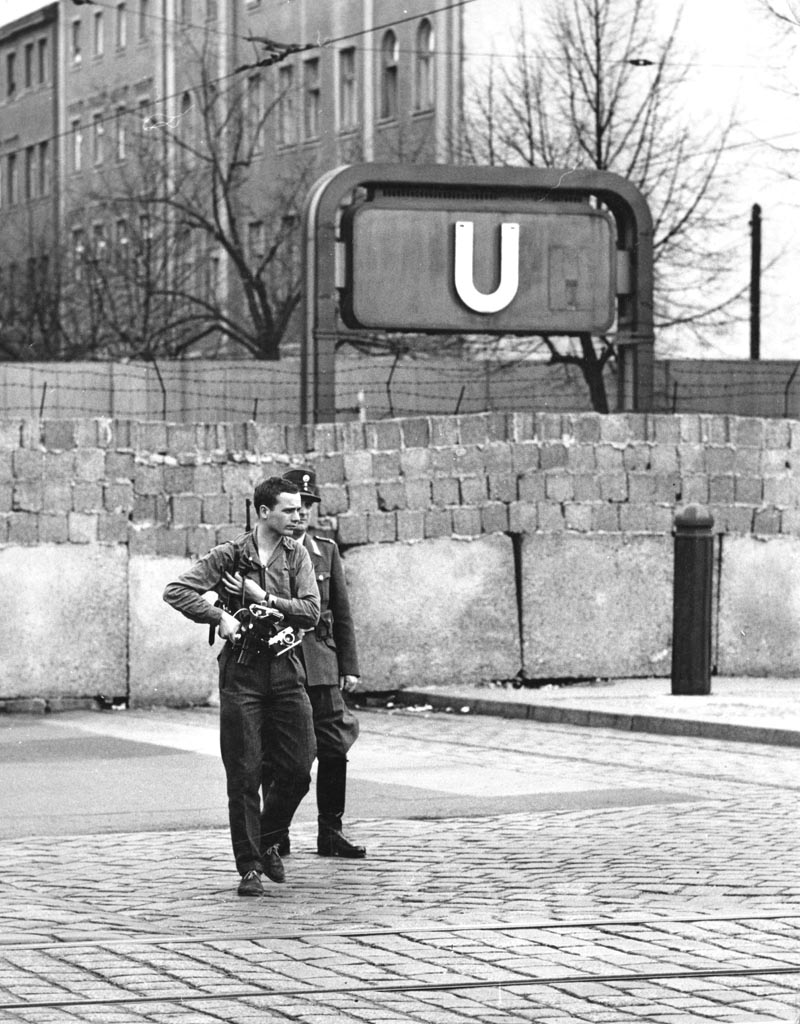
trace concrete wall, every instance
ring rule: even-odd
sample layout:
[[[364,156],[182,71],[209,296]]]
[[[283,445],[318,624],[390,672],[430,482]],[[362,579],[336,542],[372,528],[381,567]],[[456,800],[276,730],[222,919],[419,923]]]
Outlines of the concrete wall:
[[[620,534],[559,534],[535,534],[525,537],[522,548],[523,622],[523,661],[526,677],[533,678],[649,676],[670,674],[672,614],[672,541],[670,537]]]
[[[800,630],[795,580],[799,579],[800,491],[794,470],[800,451],[800,422],[704,416],[511,413],[345,423],[305,428],[249,422],[188,425],[126,420],[23,420],[0,422],[0,601],[6,625],[0,645],[0,700],[81,701],[100,693],[141,703],[201,703],[213,688],[215,664],[205,628],[187,622],[161,602],[162,587],[198,554],[242,530],[244,500],[257,480],[303,462],[316,468],[322,492],[322,524],[342,545],[358,620],[365,685],[372,689],[512,677],[521,672],[535,678],[669,674],[671,629],[672,523],[676,507],[691,502],[707,503],[715,517],[720,549],[715,649],[720,672],[792,675],[800,670]]]
[[[739,536],[722,538],[722,571],[719,588],[719,634],[716,660],[721,674],[796,676],[800,673],[800,541],[794,537],[772,537]]]

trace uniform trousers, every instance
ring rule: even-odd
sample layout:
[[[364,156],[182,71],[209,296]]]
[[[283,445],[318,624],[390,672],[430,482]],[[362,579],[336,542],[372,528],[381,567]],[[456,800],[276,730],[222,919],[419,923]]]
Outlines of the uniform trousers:
[[[338,686],[309,686],[307,690],[313,713],[313,724],[317,744],[319,761],[344,757],[359,735],[359,723],[355,716],[346,705]]]

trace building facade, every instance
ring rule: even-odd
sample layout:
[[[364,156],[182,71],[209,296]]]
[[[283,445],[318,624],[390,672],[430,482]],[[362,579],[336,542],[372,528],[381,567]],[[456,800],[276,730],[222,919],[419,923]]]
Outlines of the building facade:
[[[268,0],[110,0],[106,3],[59,0],[0,30],[0,271],[3,276],[0,328],[4,358],[44,358],[75,353],[98,357],[180,355],[194,351],[274,357],[288,336],[299,292],[299,214],[307,187],[325,170],[350,162],[451,162],[456,154],[461,96],[462,6],[432,9],[428,0],[339,0],[335,3],[302,0],[280,5]]]
[[[0,30],[0,253],[0,328],[15,324],[20,310],[30,306],[52,273],[51,258],[59,243],[60,214],[58,172],[58,83],[60,72],[58,56],[58,4],[50,4]],[[0,358],[6,358],[30,342],[29,331],[14,329],[12,338],[5,328],[0,333]]]

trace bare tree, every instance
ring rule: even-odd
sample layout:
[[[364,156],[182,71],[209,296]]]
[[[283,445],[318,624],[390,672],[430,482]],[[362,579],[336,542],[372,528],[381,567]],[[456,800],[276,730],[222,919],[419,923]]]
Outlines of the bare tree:
[[[64,291],[69,282],[70,269],[67,252],[63,249],[53,228],[37,226],[31,218],[8,225],[7,241],[20,256],[5,266],[0,284],[0,359],[9,361],[54,360],[90,358],[96,354],[97,332],[93,330],[86,315],[76,319],[76,330],[70,330],[70,325],[64,314],[69,305],[63,302]]]
[[[630,180],[647,198],[654,218],[655,322],[658,329],[682,326],[702,342],[739,318],[738,304],[746,284],[732,280],[730,248],[720,244],[727,183],[726,159],[734,126],[733,111],[721,126],[702,126],[686,103],[687,65],[678,52],[678,18],[660,39],[655,29],[655,0],[551,0],[542,15],[543,24],[535,34],[530,33],[521,8],[517,49],[512,61],[503,67],[490,62],[484,82],[477,83],[465,107],[465,158],[473,162],[491,164],[613,171]],[[568,343],[549,337],[542,339],[552,362],[579,366],[590,389],[594,408],[608,410],[602,371],[615,356],[613,335],[595,338],[583,336]]]
[[[299,209],[314,170],[309,162],[285,167],[281,175],[274,175],[275,160],[264,159],[271,142],[266,138],[280,101],[278,94],[266,102],[266,82],[261,75],[214,77],[209,54],[199,53],[191,64],[197,80],[178,97],[178,110],[170,114],[157,110],[126,115],[124,160],[117,160],[86,199],[87,214],[71,218],[71,230],[83,231],[80,282],[69,290],[76,309],[89,309],[100,330],[105,357],[176,358],[196,350],[207,356],[242,351],[260,359],[277,360],[292,314],[300,300]]]

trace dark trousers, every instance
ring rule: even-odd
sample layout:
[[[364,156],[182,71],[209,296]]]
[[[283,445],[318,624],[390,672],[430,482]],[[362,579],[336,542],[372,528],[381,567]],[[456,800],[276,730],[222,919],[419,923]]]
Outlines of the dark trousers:
[[[318,751],[319,760],[344,758],[359,735],[359,723],[352,711],[348,708],[338,686],[308,686],[307,691],[312,706],[314,729]]]
[[[261,870],[263,853],[286,833],[297,808],[310,786],[310,771],[316,752],[311,708],[303,682],[303,669],[291,654],[272,660],[260,659],[248,666],[238,665],[234,655],[227,646],[220,657],[220,741],[222,758],[226,773],[230,829],[234,855],[239,872],[243,875],[252,869]],[[272,767],[271,778],[261,800],[262,766],[267,761]]]
[[[359,722],[347,706],[338,686],[310,686],[307,690],[312,710],[318,761],[316,793],[319,823],[330,828],[340,829],[345,808],[347,763],[347,753],[359,734]],[[272,767],[268,759],[264,765],[264,785],[268,787],[272,774]]]

